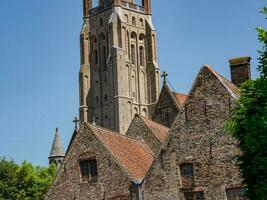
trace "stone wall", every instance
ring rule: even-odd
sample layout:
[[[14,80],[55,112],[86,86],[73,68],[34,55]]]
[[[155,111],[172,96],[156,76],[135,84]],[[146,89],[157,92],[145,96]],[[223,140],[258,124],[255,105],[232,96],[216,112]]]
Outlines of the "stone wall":
[[[203,67],[196,80],[191,90],[185,107],[183,111],[179,113],[177,118],[168,137],[161,148],[159,153],[145,179],[142,190],[144,199],[147,200],[159,199],[164,200],[184,199],[183,191],[203,191],[205,200],[219,200],[226,199],[225,187],[229,185],[241,183],[238,167],[236,166],[235,157],[240,153],[235,140],[224,132],[224,125],[229,116],[234,99],[218,79],[207,67]],[[188,187],[181,176],[180,169],[180,164],[189,163],[193,164],[194,173],[193,180],[193,187]]]
[[[85,200],[122,199],[129,199],[131,182],[126,173],[127,172],[122,171],[117,162],[103,146],[87,128],[82,128],[75,137],[58,172],[58,175],[53,185],[50,189],[45,199],[48,200],[71,200],[75,199],[80,200]],[[80,159],[86,159],[95,157],[97,161],[98,181],[93,183],[86,183],[82,182],[81,177],[79,163]]]
[[[127,132],[126,133],[127,136],[135,138],[142,141],[146,143],[153,153],[155,155],[157,154],[161,146],[161,142],[157,139],[151,130],[145,125],[143,121],[140,117],[136,116],[133,120]]]
[[[166,84],[162,86],[162,88],[157,105],[152,117],[153,121],[155,121],[167,127],[171,127],[179,111],[177,107],[177,104],[171,95],[172,95],[171,92]]]

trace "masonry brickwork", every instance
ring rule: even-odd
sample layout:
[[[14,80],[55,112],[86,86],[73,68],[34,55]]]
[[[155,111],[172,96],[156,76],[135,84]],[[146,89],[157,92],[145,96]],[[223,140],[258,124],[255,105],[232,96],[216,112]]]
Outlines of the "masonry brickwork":
[[[237,147],[237,142],[223,130],[226,121],[229,117],[237,97],[235,93],[222,82],[222,78],[207,66],[204,66],[201,70],[187,98],[183,111],[179,113],[177,118],[170,132],[168,137],[162,146],[160,152],[155,160],[146,176],[142,190],[144,199],[160,199],[164,200],[185,199],[184,194],[186,192],[203,191],[205,199],[209,200],[220,199],[226,199],[226,187],[232,185],[240,185],[242,181],[239,175],[239,171],[235,161],[236,156],[240,153]],[[180,166],[185,163],[192,163],[194,170],[193,180],[187,181],[181,177]]]

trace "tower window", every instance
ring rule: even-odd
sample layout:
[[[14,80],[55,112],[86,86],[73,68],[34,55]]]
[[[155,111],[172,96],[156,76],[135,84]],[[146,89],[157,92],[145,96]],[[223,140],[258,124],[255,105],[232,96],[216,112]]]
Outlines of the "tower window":
[[[136,25],[136,21],[135,17],[132,17],[132,25],[136,26],[134,25]]]
[[[128,16],[129,15],[125,14],[125,20],[127,24],[129,21]]]
[[[141,47],[139,49],[139,56],[140,62],[140,66],[144,66],[144,49],[145,48]]]
[[[102,26],[103,26],[103,18],[100,18],[99,21],[99,25]]]
[[[97,50],[94,50],[94,63],[97,64],[98,64],[98,54]]]
[[[192,177],[194,176],[193,165],[193,164],[186,163],[181,165],[180,166],[181,176],[186,177]]]
[[[104,100],[107,101],[108,100],[108,96],[106,95],[104,95]]]
[[[140,26],[143,27],[144,27],[144,23],[142,18],[140,18]]]
[[[134,64],[135,64],[135,46],[133,45],[131,45],[131,63]]]
[[[95,182],[97,181],[97,164],[96,159],[91,159],[93,160],[86,160],[80,161],[80,170],[82,181]]]

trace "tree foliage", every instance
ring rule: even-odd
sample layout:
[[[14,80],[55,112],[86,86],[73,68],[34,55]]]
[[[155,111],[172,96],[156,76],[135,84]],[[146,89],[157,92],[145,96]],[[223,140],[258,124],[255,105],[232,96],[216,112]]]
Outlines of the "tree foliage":
[[[249,199],[258,200],[263,200],[267,199],[267,32],[262,28],[257,28],[259,39],[263,46],[262,50],[259,53],[259,63],[258,70],[261,76],[254,81],[250,80],[243,84],[240,89],[241,95],[236,107],[233,113],[233,117],[228,124],[228,130],[239,142],[239,146],[243,152],[239,159],[239,163],[242,175],[244,179],[244,183],[247,187],[247,195]],[[267,18],[267,8],[263,8],[263,13]]]
[[[56,165],[51,165],[48,167],[35,167],[31,164],[25,161],[21,165],[17,165],[14,161],[9,161],[4,158],[1,158],[0,163],[0,200],[39,200],[43,199],[50,186],[52,183],[56,173]]]

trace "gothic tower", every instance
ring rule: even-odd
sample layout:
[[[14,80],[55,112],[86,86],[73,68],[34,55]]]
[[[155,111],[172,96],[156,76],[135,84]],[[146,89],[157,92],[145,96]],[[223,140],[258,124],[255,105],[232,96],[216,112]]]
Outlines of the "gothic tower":
[[[131,121],[137,113],[150,119],[158,98],[160,90],[160,74],[157,59],[157,53],[156,32],[152,22],[150,0],[143,0],[141,5],[136,5],[134,0],[100,0],[98,7],[92,8],[92,0],[83,0],[84,12],[84,21],[80,36],[81,54],[81,64],[79,76],[80,90],[80,118],[81,122],[91,122],[95,121],[97,125],[125,133]]]

